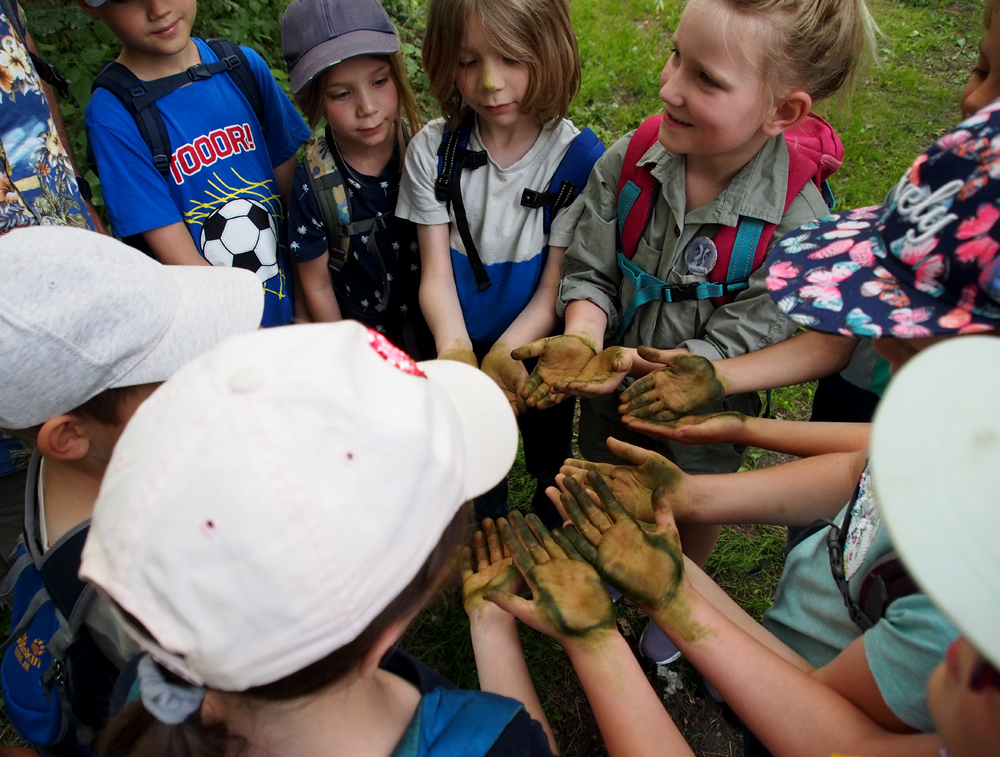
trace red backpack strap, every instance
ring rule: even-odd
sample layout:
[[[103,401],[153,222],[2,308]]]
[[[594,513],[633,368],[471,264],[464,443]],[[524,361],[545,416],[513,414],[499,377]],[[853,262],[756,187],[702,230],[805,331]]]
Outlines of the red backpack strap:
[[[655,196],[657,181],[653,178],[650,167],[637,165],[641,158],[657,141],[662,115],[657,115],[648,119],[641,124],[630,139],[621,171],[618,189],[617,211],[620,249],[628,260],[634,256],[640,238],[646,227]],[[641,196],[645,201],[638,204],[638,212],[632,212]]]
[[[844,154],[842,142],[833,127],[817,114],[810,113],[802,122],[786,132],[785,137],[789,155],[789,169],[784,211],[811,180],[820,189],[825,181],[841,167]],[[777,224],[741,216],[737,227],[722,226],[714,239],[718,254],[717,263],[710,275],[710,281],[717,282],[745,279],[763,263]],[[749,246],[755,243],[750,270],[746,270],[742,255],[749,256]],[[728,296],[715,298],[715,305],[720,306],[731,300]]]

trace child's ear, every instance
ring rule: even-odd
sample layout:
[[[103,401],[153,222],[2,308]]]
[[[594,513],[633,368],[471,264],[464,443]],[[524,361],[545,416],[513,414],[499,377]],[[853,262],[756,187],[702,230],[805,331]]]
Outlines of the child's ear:
[[[91,441],[83,424],[74,415],[64,414],[48,420],[40,428],[37,435],[37,446],[42,455],[50,458],[62,460],[79,460],[84,458],[89,452]]]
[[[771,116],[764,124],[762,128],[763,133],[769,137],[781,134],[801,122],[812,109],[812,97],[804,91],[796,91],[787,95],[778,102]]]
[[[408,624],[408,619],[394,621],[388,625],[361,659],[357,670],[362,678],[372,675],[378,668],[379,663],[388,650],[392,647],[404,632]]]
[[[90,6],[82,0],[76,0],[77,4],[92,18],[99,19],[100,17],[96,9]]]

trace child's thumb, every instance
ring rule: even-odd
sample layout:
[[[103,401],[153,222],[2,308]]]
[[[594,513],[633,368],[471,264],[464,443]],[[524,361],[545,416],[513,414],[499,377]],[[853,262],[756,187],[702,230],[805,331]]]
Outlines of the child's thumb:
[[[661,485],[654,490],[651,501],[653,512],[657,525],[661,527],[665,525],[667,531],[672,531],[676,532],[676,523],[667,488]]]
[[[534,608],[531,602],[519,596],[503,591],[494,590],[485,592],[483,596],[485,600],[493,603],[517,619],[531,626],[534,619]]]

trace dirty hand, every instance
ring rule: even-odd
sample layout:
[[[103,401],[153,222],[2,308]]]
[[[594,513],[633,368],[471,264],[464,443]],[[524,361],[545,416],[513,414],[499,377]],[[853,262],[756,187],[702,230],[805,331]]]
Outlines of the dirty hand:
[[[744,430],[747,418],[744,414],[733,411],[697,416],[688,416],[672,421],[660,423],[638,420],[633,420],[628,424],[630,428],[653,437],[669,439],[688,445],[726,443],[738,444],[740,435]]]
[[[713,364],[706,358],[697,355],[670,353],[645,347],[638,347],[638,355],[644,359],[654,362],[665,362],[664,367],[648,374],[631,385],[620,397],[619,413],[623,415],[623,422],[630,426],[634,420],[642,420],[651,423],[666,423],[690,414],[722,398],[726,392],[723,380],[719,377]]]
[[[637,521],[623,508],[599,473],[591,469],[587,475],[588,483],[598,496],[602,507],[598,507],[589,493],[572,476],[564,479],[566,490],[561,496],[563,507],[574,524],[565,528],[565,534],[580,554],[596,568],[600,576],[650,613],[669,611],[672,602],[684,588],[684,564],[681,546],[673,516],[661,490],[654,492],[654,512],[657,522],[653,525]]]
[[[688,476],[669,460],[655,452],[608,437],[607,444],[609,450],[632,465],[618,465],[567,458],[560,470],[561,476],[574,478],[583,488],[591,488],[587,473],[595,470],[606,482],[615,498],[634,519],[650,523],[655,521],[651,502],[653,493],[659,488],[668,499],[675,513],[689,511],[690,498],[687,486]],[[562,505],[561,495],[557,495],[559,502],[550,495],[557,507]],[[565,478],[558,481],[565,489]]]
[[[509,522],[500,518],[498,525],[503,542],[513,556],[513,560],[532,592],[532,601],[527,600],[507,590],[487,590],[486,598],[534,629],[553,638],[565,647],[580,644],[597,643],[617,632],[614,607],[608,592],[594,568],[583,559],[560,531],[551,534],[534,514],[529,514],[527,521],[518,511],[512,511]]]
[[[632,367],[632,355],[623,347],[615,346],[606,349],[594,356],[583,368],[575,379],[567,381],[558,381],[552,388],[558,394],[568,394],[583,397],[594,397],[612,394]]]
[[[471,349],[457,348],[452,348],[438,355],[437,359],[442,360],[450,360],[465,363],[478,369],[479,365],[474,353]]]
[[[514,566],[510,553],[502,543],[493,520],[488,518],[482,521],[482,529],[475,532],[473,540],[474,551],[467,546],[463,548],[460,563],[460,573],[462,580],[463,601],[466,612],[472,622],[483,619],[499,610],[496,605],[485,600],[483,596],[486,591],[516,592],[521,586],[521,576]],[[475,570],[473,564],[475,558]]]
[[[583,370],[598,352],[590,341],[578,335],[560,335],[537,340],[514,350],[510,355],[517,360],[523,360],[537,356],[538,362],[519,393],[529,407],[546,408],[558,403],[563,398],[551,388],[557,383],[572,381],[578,378]]]
[[[491,350],[482,360],[481,370],[485,373],[499,386],[507,398],[516,417],[521,413],[526,412],[528,408],[524,400],[519,393],[528,378],[528,374],[523,364],[519,361],[512,358],[510,352],[505,346],[497,344]]]

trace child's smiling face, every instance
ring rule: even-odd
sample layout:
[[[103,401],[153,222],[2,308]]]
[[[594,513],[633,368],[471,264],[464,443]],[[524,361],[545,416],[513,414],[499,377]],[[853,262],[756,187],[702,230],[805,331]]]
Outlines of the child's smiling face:
[[[672,153],[690,155],[723,155],[737,152],[755,142],[747,160],[761,147],[754,140],[772,109],[762,73],[761,51],[764,41],[760,25],[748,23],[747,17],[735,13],[719,0],[698,0],[689,4],[674,35],[675,48],[660,76],[660,98],[664,104],[664,114],[659,135],[660,142]]]
[[[979,54],[976,66],[961,98],[961,116],[967,118],[996,99],[1000,97],[1000,20],[995,13],[992,22],[979,44]]]

